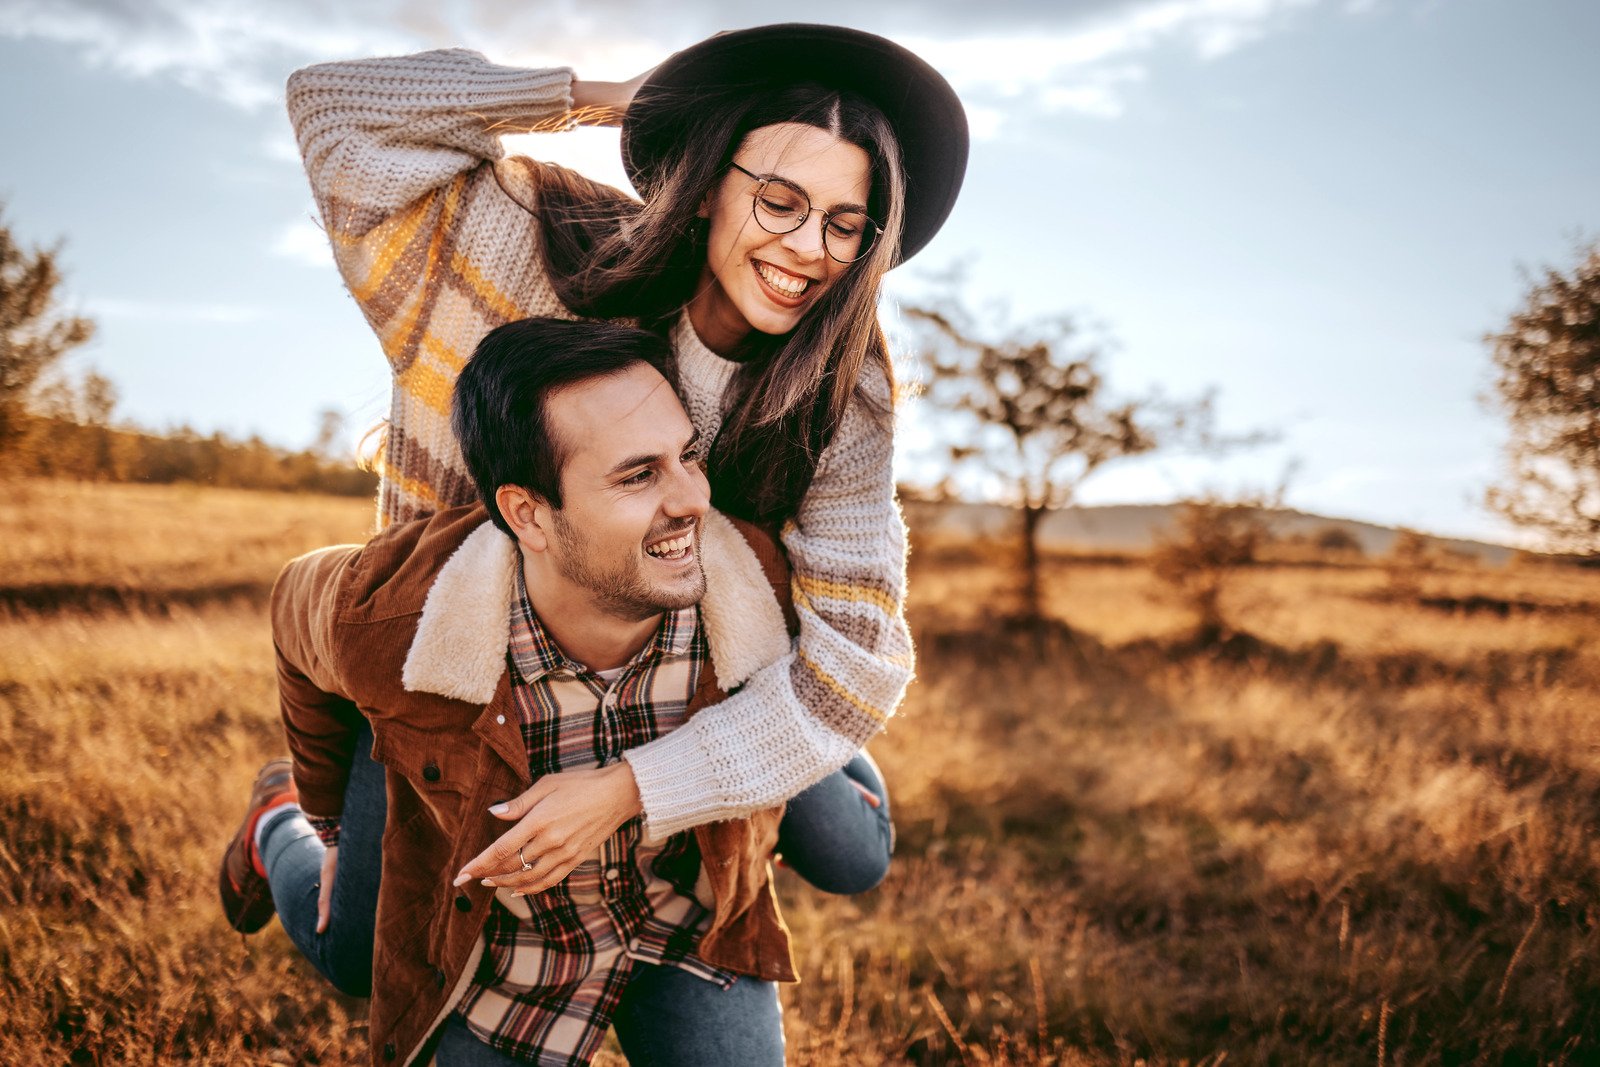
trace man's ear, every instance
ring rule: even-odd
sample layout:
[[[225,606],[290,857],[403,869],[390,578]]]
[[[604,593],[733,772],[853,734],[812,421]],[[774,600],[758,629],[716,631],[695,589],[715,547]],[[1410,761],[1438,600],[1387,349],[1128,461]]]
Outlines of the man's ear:
[[[501,514],[521,546],[531,551],[541,552],[548,549],[552,509],[543,497],[519,486],[503,485],[496,490],[495,500]]]

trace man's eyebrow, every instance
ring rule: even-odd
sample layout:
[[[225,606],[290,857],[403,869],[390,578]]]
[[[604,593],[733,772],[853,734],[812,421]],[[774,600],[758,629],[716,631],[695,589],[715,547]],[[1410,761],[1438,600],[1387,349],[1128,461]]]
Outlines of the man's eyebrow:
[[[658,452],[649,454],[638,454],[627,458],[614,465],[607,473],[607,478],[638,468],[650,466],[659,462],[662,457]],[[700,434],[696,429],[681,450],[685,452],[694,449],[700,441]]]

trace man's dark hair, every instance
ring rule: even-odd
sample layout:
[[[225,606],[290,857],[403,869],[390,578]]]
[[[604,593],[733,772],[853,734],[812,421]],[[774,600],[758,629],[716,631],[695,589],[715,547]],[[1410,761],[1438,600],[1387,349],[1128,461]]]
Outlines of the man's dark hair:
[[[550,318],[530,318],[501,325],[484,336],[456,382],[451,423],[467,467],[493,522],[510,536],[511,532],[494,499],[499,486],[519,486],[545,499],[554,509],[562,506],[560,478],[565,459],[561,443],[553,439],[545,403],[552,390],[596,378],[617,374],[640,362],[649,365],[673,381],[671,351],[667,340],[647,331],[600,321],[573,321]]]

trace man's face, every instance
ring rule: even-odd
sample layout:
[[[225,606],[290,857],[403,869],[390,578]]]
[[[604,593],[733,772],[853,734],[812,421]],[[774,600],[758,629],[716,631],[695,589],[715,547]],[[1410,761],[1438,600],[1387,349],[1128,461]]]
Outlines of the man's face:
[[[700,522],[709,507],[709,486],[700,462],[701,444],[674,390],[655,369],[639,364],[615,375],[589,380],[551,392],[546,403],[551,435],[564,457],[561,476],[563,508],[551,511],[550,560],[559,575],[618,617],[634,621],[697,603],[705,591],[699,547]]]

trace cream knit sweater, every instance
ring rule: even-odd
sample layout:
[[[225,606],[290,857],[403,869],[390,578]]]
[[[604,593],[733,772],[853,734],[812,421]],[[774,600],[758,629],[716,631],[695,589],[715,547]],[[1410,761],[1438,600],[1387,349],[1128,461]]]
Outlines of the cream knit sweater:
[[[500,133],[565,128],[571,106],[571,71],[496,67],[474,51],[446,51],[319,65],[296,72],[288,81],[288,110],[342,276],[381,342],[393,373],[389,435],[381,471],[380,522],[407,520],[474,499],[475,492],[450,432],[449,413],[455,377],[485,332],[508,321],[539,314],[573,317],[553,293],[542,262],[534,208],[540,162],[504,154]],[[677,731],[626,753],[638,783],[651,840],[700,823],[741,816],[788,798],[845,763],[892,715],[912,674],[912,647],[903,616],[906,534],[893,489],[891,429],[854,407],[822,457],[810,489],[781,536],[791,561],[800,632],[795,651],[761,671],[724,703],[704,710]],[[722,393],[736,365],[705,348],[684,316],[673,335],[683,399],[704,440],[713,439],[720,421]]]

